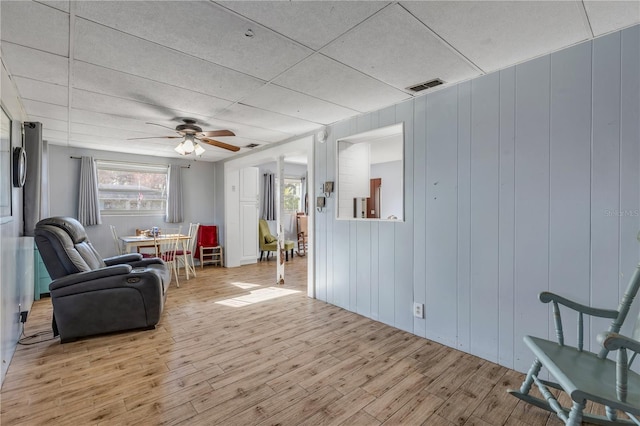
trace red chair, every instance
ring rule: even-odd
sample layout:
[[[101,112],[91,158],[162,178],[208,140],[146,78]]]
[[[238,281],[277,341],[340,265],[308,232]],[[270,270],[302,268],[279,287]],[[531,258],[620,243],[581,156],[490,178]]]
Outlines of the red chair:
[[[223,248],[219,245],[218,238],[217,226],[213,225],[199,225],[195,257],[199,259],[201,268],[203,268],[204,264],[218,264],[223,267]]]

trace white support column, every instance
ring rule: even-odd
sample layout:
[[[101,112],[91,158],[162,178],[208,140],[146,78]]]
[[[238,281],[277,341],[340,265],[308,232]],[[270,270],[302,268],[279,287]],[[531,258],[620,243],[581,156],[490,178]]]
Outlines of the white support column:
[[[285,252],[284,248],[285,240],[283,227],[284,201],[284,156],[278,156],[277,165],[277,177],[278,183],[276,191],[277,202],[276,213],[277,218],[276,223],[278,248],[277,253],[277,278],[276,283],[283,286],[285,282]]]

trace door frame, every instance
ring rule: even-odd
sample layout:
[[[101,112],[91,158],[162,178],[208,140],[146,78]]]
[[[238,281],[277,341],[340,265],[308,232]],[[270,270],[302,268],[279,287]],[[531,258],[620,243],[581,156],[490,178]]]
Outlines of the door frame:
[[[253,152],[238,158],[233,158],[224,162],[224,178],[226,183],[232,174],[246,167],[251,167],[268,162],[277,161],[279,156],[296,155],[307,155],[307,182],[309,200],[315,200],[316,195],[314,179],[315,174],[314,167],[314,136],[310,135],[296,140]],[[307,293],[309,297],[315,298],[315,252],[314,248],[315,232],[315,203],[310,201],[308,216],[308,227],[310,231],[308,236],[307,265]],[[225,224],[225,237],[228,241],[235,233],[227,219],[234,213],[225,201]],[[239,265],[239,259],[227,259],[227,264],[232,265]],[[224,200],[228,200],[227,187],[225,183],[224,188]],[[236,254],[226,251],[226,256],[233,256]]]

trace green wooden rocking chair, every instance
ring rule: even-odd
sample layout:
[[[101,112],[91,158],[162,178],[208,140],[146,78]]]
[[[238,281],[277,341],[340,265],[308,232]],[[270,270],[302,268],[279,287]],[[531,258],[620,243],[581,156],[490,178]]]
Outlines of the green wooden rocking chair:
[[[552,303],[558,343],[525,335],[524,341],[534,354],[536,358],[519,390],[507,390],[510,394],[533,405],[555,413],[568,426],[578,426],[583,421],[599,425],[640,424],[640,375],[630,369],[632,362],[640,351],[640,314],[637,320],[631,338],[618,334],[640,286],[640,264],[633,275],[617,310],[598,309],[580,304],[548,292],[541,293],[539,297],[543,303]],[[608,331],[597,336],[602,348],[597,355],[583,350],[583,318],[584,314],[597,317],[614,319]],[[564,345],[564,336],[559,304],[578,312],[578,346],[574,347]],[[573,405],[570,409],[562,406],[548,388],[560,389],[570,396]],[[583,412],[587,401],[592,401],[605,406],[606,416],[600,416]],[[545,367],[557,382],[546,381],[538,377],[541,367]],[[544,398],[538,398],[528,393],[535,382]],[[617,351],[616,362],[607,358],[610,351]],[[618,411],[626,413],[629,419],[618,418]],[[628,350],[634,354],[629,359]]]

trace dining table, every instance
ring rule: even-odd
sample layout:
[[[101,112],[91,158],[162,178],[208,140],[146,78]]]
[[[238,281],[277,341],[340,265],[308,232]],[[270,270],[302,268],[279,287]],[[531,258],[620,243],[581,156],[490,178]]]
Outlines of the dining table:
[[[131,236],[119,236],[120,240],[124,243],[126,253],[132,253],[136,249],[140,247],[145,247],[156,246],[156,256],[159,256],[158,250],[162,241],[171,238],[176,238],[175,235],[163,235],[161,234],[156,237],[143,235]],[[190,239],[189,235],[179,234],[177,236],[182,245],[182,253],[184,257],[185,273],[187,281],[189,278],[189,268],[190,270],[188,259],[188,244]]]

